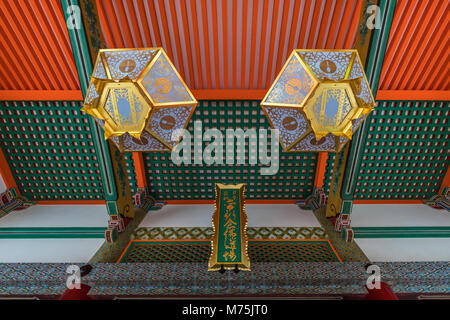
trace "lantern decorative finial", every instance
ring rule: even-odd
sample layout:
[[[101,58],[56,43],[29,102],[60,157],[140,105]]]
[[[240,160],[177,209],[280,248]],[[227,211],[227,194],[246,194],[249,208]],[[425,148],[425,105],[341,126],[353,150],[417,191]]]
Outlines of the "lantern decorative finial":
[[[185,129],[196,106],[197,102],[162,48],[147,48],[143,49],[103,49],[99,52],[87,94],[84,103],[83,111],[91,115],[104,130],[106,139],[112,139],[122,152],[131,151],[170,151],[180,138],[172,136],[176,129]]]
[[[261,105],[272,126],[278,130],[281,145],[285,151],[294,152],[303,152],[320,151],[339,152],[362,122],[374,108],[375,102],[363,70],[358,54],[356,50],[306,50],[300,49],[293,51],[263,100]]]

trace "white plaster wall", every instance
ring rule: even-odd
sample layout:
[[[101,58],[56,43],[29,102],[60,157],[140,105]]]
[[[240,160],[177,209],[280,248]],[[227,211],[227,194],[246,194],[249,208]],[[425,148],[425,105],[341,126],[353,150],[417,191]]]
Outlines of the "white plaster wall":
[[[353,206],[351,217],[351,225],[354,227],[398,227],[402,226],[406,227],[421,226],[450,226],[450,213],[444,210],[434,209],[426,205],[420,204],[393,204],[391,205],[357,204]]]
[[[298,206],[291,204],[272,204],[274,205],[245,204],[246,212],[248,219],[248,227],[267,227],[271,226],[290,227],[320,227],[320,223],[317,220],[312,211],[302,210]],[[155,211],[150,211],[142,221],[140,227],[212,227],[212,216],[214,212],[214,205],[166,205],[161,210]]]
[[[370,260],[374,262],[416,261],[450,261],[450,238],[393,238],[371,239],[362,239],[356,238],[355,240],[358,245]]]
[[[108,215],[106,205],[36,205],[23,210],[14,211],[0,219],[0,228],[3,227],[107,227],[108,223]]]
[[[27,262],[34,263],[56,263],[79,262],[87,262],[91,258],[104,242],[104,239],[0,239],[0,263],[23,263]],[[105,205],[36,205],[20,211],[14,211],[0,219],[0,228],[5,227],[106,227],[108,224],[108,213]]]
[[[104,239],[0,239],[0,263],[63,263],[78,262],[86,263],[91,258],[104,242]]]
[[[422,204],[404,204],[362,205],[355,204],[351,214],[351,225],[354,227],[407,227],[430,226],[450,226],[450,213],[444,210],[438,210]],[[388,262],[397,261],[450,261],[450,238],[356,238],[355,241],[371,261],[384,261]]]

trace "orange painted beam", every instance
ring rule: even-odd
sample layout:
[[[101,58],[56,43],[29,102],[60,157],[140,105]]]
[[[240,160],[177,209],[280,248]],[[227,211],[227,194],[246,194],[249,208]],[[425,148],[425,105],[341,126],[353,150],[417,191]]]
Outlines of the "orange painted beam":
[[[354,199],[353,204],[423,204],[423,200],[355,200]]]
[[[74,101],[74,100],[82,102],[83,98],[81,90],[0,90],[0,101]]]
[[[377,90],[376,100],[417,100],[421,101],[425,100],[450,101],[450,91],[440,90]]]
[[[0,90],[0,101],[82,101],[83,98],[81,90]],[[267,90],[223,89],[203,89],[199,90],[192,90],[192,91],[197,100],[262,100],[267,92]],[[418,100],[420,101],[427,100],[450,101],[450,91],[436,90],[378,90],[376,100]]]
[[[0,149],[0,174],[8,190],[9,189],[13,187],[14,187],[18,194],[19,196],[20,192],[13,175],[11,171],[8,163],[1,148]]]
[[[206,89],[204,90],[192,90],[193,94],[197,100],[262,100],[266,94],[267,90],[256,90],[234,89]]]
[[[441,185],[439,190],[439,194],[441,193],[443,188],[446,187],[450,187],[450,164],[447,168],[446,174]]]
[[[106,205],[106,202],[103,200],[44,200],[40,201],[36,201],[36,205]]]
[[[328,153],[326,152],[319,152],[318,157],[316,170],[315,174],[314,187],[318,188],[322,188],[325,175],[327,158],[328,158]]]
[[[139,188],[143,188],[147,187],[147,182],[145,172],[145,168],[143,160],[143,157],[141,152],[133,152],[132,154],[135,170],[137,182],[137,184]]]

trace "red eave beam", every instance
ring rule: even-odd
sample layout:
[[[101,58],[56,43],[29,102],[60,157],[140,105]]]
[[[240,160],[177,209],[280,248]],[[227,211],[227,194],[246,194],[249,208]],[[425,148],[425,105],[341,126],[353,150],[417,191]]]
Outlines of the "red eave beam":
[[[267,92],[267,90],[255,90],[235,89],[237,90],[231,89],[206,89],[204,90],[192,90],[194,97],[198,100],[262,100]]]
[[[327,158],[328,158],[328,153],[326,152],[319,152],[318,157],[316,170],[315,175],[314,183],[314,187],[318,188],[322,188],[325,175]]]
[[[450,187],[450,165],[448,165],[447,168],[446,174],[440,187],[438,194],[442,194],[441,193],[444,187]]]
[[[137,186],[140,188],[146,188],[147,186],[147,182],[145,172],[145,167],[144,165],[142,152],[133,152],[132,154],[135,170],[137,182]]]
[[[0,101],[82,101],[83,99],[82,92],[79,90],[0,90]]]
[[[405,101],[434,101],[432,100],[439,101],[450,101],[450,91],[440,90],[377,90],[376,100],[390,100],[397,101],[401,100]]]
[[[244,204],[295,204],[296,200],[290,199],[246,199]],[[208,200],[204,199],[206,200],[165,200],[166,204],[169,205],[189,205],[210,204],[214,204],[216,200]]]
[[[18,194],[20,195],[20,192],[15,180],[13,176],[8,163],[1,148],[0,149],[0,174],[8,190],[9,189],[13,187],[14,187]]]

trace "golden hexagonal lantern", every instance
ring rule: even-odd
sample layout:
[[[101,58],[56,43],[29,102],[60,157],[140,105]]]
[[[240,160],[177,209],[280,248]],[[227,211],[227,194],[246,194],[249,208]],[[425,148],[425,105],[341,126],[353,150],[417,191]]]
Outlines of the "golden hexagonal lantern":
[[[104,130],[106,139],[112,139],[122,152],[135,151],[170,151],[176,144],[180,137],[174,134],[177,129],[185,129],[195,109],[197,102],[162,48],[145,48],[143,49],[103,49],[99,52],[82,110],[91,115]]]
[[[358,54],[357,50],[313,50],[299,49],[293,51],[261,103],[263,109],[272,127],[278,130],[280,142],[284,151],[293,152],[310,152],[319,151],[338,152],[351,139],[352,135],[374,108],[375,103]]]

